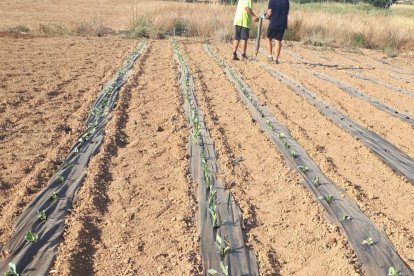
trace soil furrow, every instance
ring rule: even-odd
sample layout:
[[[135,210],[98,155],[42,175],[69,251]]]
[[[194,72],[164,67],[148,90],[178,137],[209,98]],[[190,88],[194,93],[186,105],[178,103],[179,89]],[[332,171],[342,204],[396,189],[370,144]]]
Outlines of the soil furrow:
[[[326,222],[323,217],[323,213],[307,192],[302,187],[297,174],[289,170],[281,156],[269,142],[251,118],[249,112],[240,101],[237,93],[218,66],[205,53],[201,44],[190,44],[186,46],[187,58],[196,77],[197,91],[202,109],[206,111],[206,120],[217,148],[220,167],[219,177],[225,182],[234,194],[244,212],[248,243],[259,259],[261,275],[272,275],[297,273],[302,274],[352,274],[355,270],[351,263],[356,263],[345,239],[340,235],[337,227]]]
[[[320,166],[325,175],[326,175],[346,191],[343,192],[359,205],[359,208],[375,222],[378,228],[384,227],[386,232],[402,257],[407,261],[412,259],[414,240],[413,212],[409,211],[414,206],[408,207],[404,204],[396,204],[392,202],[406,202],[414,195],[411,185],[401,177],[397,175],[385,165],[363,145],[323,116],[319,111],[284,85],[250,62],[232,62],[231,64],[238,68],[238,72],[244,75],[244,79],[279,120],[288,127],[294,137],[306,150],[309,154]],[[229,48],[219,46],[221,56],[225,56]],[[336,171],[342,172],[340,176]],[[414,263],[409,263],[412,268]]]

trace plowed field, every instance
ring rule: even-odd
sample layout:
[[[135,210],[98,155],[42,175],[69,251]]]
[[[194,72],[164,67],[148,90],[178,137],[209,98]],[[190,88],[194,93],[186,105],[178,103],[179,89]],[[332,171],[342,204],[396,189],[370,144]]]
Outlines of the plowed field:
[[[127,75],[127,79],[118,92],[116,104],[104,129],[103,143],[85,168],[86,174],[73,206],[67,210],[64,235],[53,264],[46,269],[53,275],[204,275],[213,264],[203,252],[200,210],[203,200],[198,191],[205,178],[198,178],[190,148],[203,143],[194,141],[194,127],[198,125],[196,115],[200,113],[209,135],[208,144],[214,147],[217,171],[210,172],[233,196],[242,213],[242,220],[236,222],[244,232],[244,242],[256,258],[260,275],[376,275],[371,271],[383,271],[385,276],[391,267],[411,273],[414,265],[414,187],[409,174],[389,164],[366,143],[324,113],[314,104],[264,69],[263,64],[293,79],[319,99],[365,130],[382,137],[410,159],[414,159],[414,126],[409,122],[414,116],[414,60],[388,59],[385,63],[381,54],[373,51],[360,55],[339,51],[322,51],[297,44],[282,48],[281,64],[269,64],[264,55],[240,61],[232,61],[230,45],[218,43],[208,44],[223,61],[219,63],[207,53],[204,42],[197,40],[178,40],[177,46],[194,82],[193,89],[183,92],[182,71],[171,39],[149,40]],[[85,122],[94,101],[105,84],[117,71],[138,42],[114,37],[98,38],[63,37],[57,38],[20,38],[2,37],[0,53],[0,239],[1,261],[13,253],[4,246],[13,234],[13,225],[24,209],[48,186],[48,182],[85,128]],[[315,187],[306,186],[307,168],[294,165],[297,156],[290,159],[278,148],[242,99],[223,64],[230,66],[255,95],[260,107],[266,108],[276,121],[287,128],[290,134],[278,133],[280,140],[286,135],[299,144],[340,192],[341,198],[319,199],[313,191],[321,184],[314,180]],[[346,223],[352,223],[352,218],[335,219],[330,211],[343,199],[353,202],[382,235],[381,239],[366,233],[366,240],[357,241],[367,249],[363,255],[356,250],[352,232],[347,232]],[[321,79],[314,74],[323,74],[354,88],[374,101],[406,115],[406,120],[380,109],[371,102],[343,90],[338,84]],[[394,249],[406,267],[390,263],[379,263],[373,270],[368,259],[379,260],[384,256],[372,256],[375,246]],[[221,262],[228,267],[229,275],[235,275],[233,258],[238,251],[229,241],[229,250],[220,255]],[[189,119],[185,108],[189,101],[196,107]],[[221,219],[213,231],[218,233],[227,226]],[[32,276],[28,270],[17,263],[17,272]],[[210,208],[213,186],[207,188]],[[190,92],[194,94],[197,106],[189,98]],[[210,210],[206,220],[212,220],[214,213]]]

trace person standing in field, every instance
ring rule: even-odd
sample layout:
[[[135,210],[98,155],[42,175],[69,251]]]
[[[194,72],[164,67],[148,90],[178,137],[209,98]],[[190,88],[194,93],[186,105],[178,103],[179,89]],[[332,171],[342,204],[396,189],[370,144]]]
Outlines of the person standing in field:
[[[270,19],[267,35],[267,43],[269,55],[268,60],[277,64],[279,63],[278,59],[279,57],[282,45],[282,41],[285,30],[287,28],[289,8],[289,0],[270,0],[268,5],[268,9],[266,13],[265,18]],[[274,39],[276,40],[275,45],[275,54],[273,59],[272,55],[272,40]]]
[[[245,59],[246,57],[247,41],[249,37],[249,30],[251,26],[252,20],[256,22],[260,19],[253,13],[252,8],[252,0],[239,0],[238,3],[234,19],[235,33],[234,41],[233,46],[233,60],[239,60],[237,55],[237,51],[239,46],[240,40],[243,40],[242,47],[242,58]]]

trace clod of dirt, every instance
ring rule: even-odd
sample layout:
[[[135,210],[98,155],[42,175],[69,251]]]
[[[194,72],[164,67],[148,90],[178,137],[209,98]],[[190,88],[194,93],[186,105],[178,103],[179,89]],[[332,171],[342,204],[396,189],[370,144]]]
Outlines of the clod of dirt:
[[[160,126],[158,126],[157,131],[158,132],[163,132],[164,130],[165,129]]]
[[[66,125],[63,129],[63,131],[67,134],[71,132],[72,130],[73,129],[67,126]]]

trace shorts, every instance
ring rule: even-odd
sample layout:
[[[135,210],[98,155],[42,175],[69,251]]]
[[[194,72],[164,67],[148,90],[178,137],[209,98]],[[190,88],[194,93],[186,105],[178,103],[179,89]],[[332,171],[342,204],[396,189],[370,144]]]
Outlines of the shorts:
[[[249,29],[247,28],[236,25],[235,26],[235,34],[234,39],[237,40],[247,40],[249,37]]]
[[[268,29],[267,36],[267,38],[274,39],[280,41],[282,41],[285,30],[286,29],[273,30],[275,29]]]

